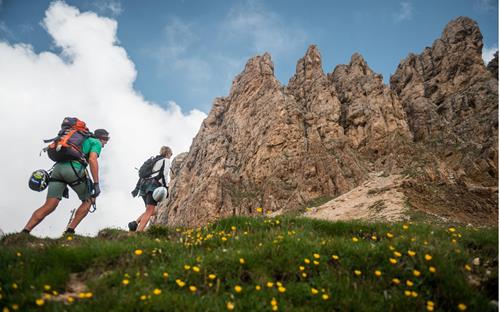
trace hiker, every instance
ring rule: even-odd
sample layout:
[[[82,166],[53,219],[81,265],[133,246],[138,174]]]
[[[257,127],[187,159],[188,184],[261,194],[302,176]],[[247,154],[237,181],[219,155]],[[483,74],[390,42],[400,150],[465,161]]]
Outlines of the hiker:
[[[28,233],[48,215],[54,211],[63,197],[68,197],[68,185],[75,191],[82,202],[76,211],[74,217],[69,224],[64,234],[74,234],[76,227],[88,213],[92,204],[95,204],[96,197],[100,195],[98,158],[102,149],[110,139],[108,131],[104,129],[97,129],[92,136],[86,137],[81,145],[81,152],[85,157],[85,161],[57,161],[50,174],[47,197],[45,203],[31,215],[32,216],[22,231],[24,233]],[[93,181],[88,176],[86,168],[87,162],[89,166]]]
[[[140,215],[137,219],[129,223],[128,226],[130,231],[144,231],[145,228],[151,217],[156,214],[156,208],[158,201],[154,198],[153,193],[157,188],[162,187],[168,188],[170,166],[170,162],[169,160],[172,155],[172,151],[170,147],[166,146],[162,146],[160,150],[160,155],[150,158],[143,164],[139,170],[139,174],[140,178],[132,194],[134,197],[140,195],[145,203],[146,211]]]

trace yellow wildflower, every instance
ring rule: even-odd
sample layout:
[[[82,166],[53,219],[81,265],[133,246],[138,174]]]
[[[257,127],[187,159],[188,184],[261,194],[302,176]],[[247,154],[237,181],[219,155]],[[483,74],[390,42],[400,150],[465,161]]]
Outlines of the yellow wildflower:
[[[393,238],[395,236],[391,233],[389,232],[385,235],[389,238]]]
[[[273,297],[271,301],[271,305],[273,306],[277,306],[277,302],[275,298]]]
[[[471,271],[471,267],[467,264],[463,267],[468,271]]]
[[[234,290],[238,293],[240,293],[242,291],[242,287],[238,285],[237,284],[234,288]]]
[[[123,279],[122,282],[123,285],[128,285],[129,284],[129,280],[127,279]]]
[[[303,278],[306,278],[307,277],[307,273],[304,272],[301,274]]]
[[[236,231],[237,228],[235,226],[231,226],[231,229],[232,231]]]
[[[177,279],[176,278],[176,282],[178,286],[182,288],[183,287],[185,286],[185,282],[181,281],[183,280]]]
[[[426,307],[427,311],[434,311],[434,306],[427,305]]]
[[[396,251],[393,252],[393,253],[395,257],[401,257],[402,255],[400,252]]]
[[[406,291],[405,289],[404,294],[409,297],[410,295],[411,297],[411,291],[407,290]]]
[[[153,290],[153,294],[158,295],[160,295],[162,293],[161,289],[156,288]]]
[[[428,254],[425,255],[425,260],[428,261],[432,260],[432,256]]]
[[[457,230],[453,227],[451,227],[447,230],[450,230],[448,231],[452,233],[456,231]]]
[[[141,249],[137,249],[134,251],[135,255],[139,255],[137,256],[142,255],[143,251]]]
[[[195,287],[197,286],[191,285],[189,288],[191,292],[196,292],[197,288]]]
[[[278,289],[279,292],[282,293],[286,292],[286,288],[282,286],[281,285]]]
[[[352,237],[352,241],[354,242],[358,242],[358,238],[356,237]]]
[[[223,241],[227,241],[227,238],[226,237],[222,237],[221,240]],[[234,306],[233,307],[234,309]]]
[[[87,292],[84,294],[85,298],[88,298],[86,299],[92,298],[93,295],[92,292]]]
[[[258,213],[262,213],[263,209],[261,207],[257,207],[259,208],[256,208],[256,210]]]
[[[200,268],[196,266],[193,266],[192,269],[193,271],[198,273],[199,271],[200,273]]]
[[[432,266],[430,267],[429,268],[429,272],[434,273],[436,272],[436,268]]]
[[[397,262],[397,260],[393,258],[390,258],[389,261],[391,264],[396,264]]]
[[[67,300],[68,303],[73,303],[74,302],[74,298],[72,297],[68,297]]]
[[[272,283],[274,282],[267,282],[266,285],[268,288],[272,288],[274,284]]]
[[[412,297],[414,298],[418,297],[418,293],[414,291],[412,291],[411,294]]]
[[[166,272],[162,272],[164,273],[162,274],[164,278],[168,278],[169,276],[170,275]]]
[[[408,255],[412,256],[412,257],[416,255],[416,252],[412,251],[413,250],[408,250]]]
[[[256,285],[255,288],[258,292],[259,291],[261,290],[261,286],[260,285]]]
[[[419,277],[421,275],[420,271],[416,270],[413,270],[413,274],[415,277]]]
[[[467,308],[467,306],[465,304],[461,303],[458,305],[458,309],[461,311],[465,311]]]
[[[240,264],[245,264],[245,262],[244,258],[240,258],[239,260]]]
[[[141,295],[140,297],[140,301],[141,300],[143,301],[147,299],[147,296],[145,295]]]
[[[393,278],[392,281],[393,284],[398,285],[400,284],[400,280],[397,278]]]
[[[16,252],[16,256],[19,257],[23,256],[22,255],[22,253],[20,252]]]
[[[311,288],[311,294],[314,295],[318,294],[318,290],[314,288]]]
[[[304,271],[305,267],[303,266],[299,266],[299,270],[302,271]]]
[[[404,230],[408,230],[409,228],[410,227],[406,224],[404,224],[403,227]]]
[[[328,300],[329,299],[329,295],[327,294],[323,294],[322,297],[323,300]]]
[[[12,283],[12,288],[14,289],[18,289],[18,287],[17,283]]]
[[[315,260],[314,259],[313,264],[317,266],[317,265],[321,264],[317,261]]]
[[[187,270],[188,270],[192,267],[189,265],[184,265],[184,269]]]
[[[44,285],[44,290],[46,291],[50,291],[51,287],[50,285]]]
[[[354,270],[354,274],[357,276],[360,276],[362,273],[362,271],[360,270]]]
[[[316,253],[314,253],[313,256],[315,259],[319,259],[320,257],[320,255]]]
[[[372,237],[371,235],[371,239],[375,241],[377,240],[377,236],[373,235]]]
[[[306,264],[310,264],[310,260],[307,258],[305,258],[304,261]]]
[[[209,276],[209,280],[210,278],[212,280],[216,278],[216,275],[214,274],[209,274],[208,278]]]
[[[45,302],[44,299],[36,299],[35,303],[36,303],[37,306],[40,306],[44,305]]]
[[[408,287],[412,287],[414,284],[412,281],[408,280],[407,279],[406,284]]]
[[[377,270],[373,273],[378,277],[380,277],[382,274],[383,273],[379,270]]]
[[[332,255],[332,259],[335,260],[339,260],[339,256],[336,255]]]
[[[71,236],[67,236],[66,240],[67,239],[69,241],[73,240],[73,237]]]

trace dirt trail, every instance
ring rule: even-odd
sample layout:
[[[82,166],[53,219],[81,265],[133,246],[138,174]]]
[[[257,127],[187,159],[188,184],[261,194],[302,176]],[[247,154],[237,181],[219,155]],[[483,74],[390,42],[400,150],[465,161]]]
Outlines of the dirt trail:
[[[395,175],[383,176],[382,172],[370,174],[370,178],[358,187],[318,207],[310,208],[304,215],[307,217],[329,220],[349,220],[384,221],[398,221],[408,219],[405,206],[406,197],[401,190],[401,186],[404,179],[402,175]]]

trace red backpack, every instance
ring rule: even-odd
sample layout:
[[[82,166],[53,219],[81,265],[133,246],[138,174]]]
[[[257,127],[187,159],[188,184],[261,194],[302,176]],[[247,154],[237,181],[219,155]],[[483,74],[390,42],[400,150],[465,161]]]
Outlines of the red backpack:
[[[43,141],[46,143],[53,142],[43,150],[46,150],[50,159],[56,162],[69,161],[74,160],[82,162],[86,162],[85,156],[81,150],[83,142],[88,138],[92,136],[92,134],[86,126],[85,122],[73,117],[66,117],[61,124],[61,129],[55,138]]]

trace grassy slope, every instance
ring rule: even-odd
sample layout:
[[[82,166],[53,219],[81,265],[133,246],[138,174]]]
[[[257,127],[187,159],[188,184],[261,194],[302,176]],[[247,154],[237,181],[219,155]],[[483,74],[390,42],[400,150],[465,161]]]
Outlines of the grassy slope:
[[[131,235],[117,230],[105,230],[98,238],[76,237],[71,240],[64,238],[55,240],[16,235],[6,236],[0,246],[0,308],[27,310],[33,309],[82,311],[177,310],[223,311],[234,306],[235,311],[272,310],[274,297],[277,309],[284,311],[296,310],[354,311],[424,311],[430,307],[427,302],[432,300],[434,311],[455,311],[461,303],[470,311],[495,311],[490,300],[498,300],[498,229],[452,228],[422,224],[410,224],[407,229],[401,224],[334,223],[290,217],[270,218],[233,217],[198,230],[153,228],[146,234]],[[80,295],[91,298],[75,298],[71,304],[67,299],[59,302],[52,299],[67,290],[70,274],[89,288]],[[435,273],[428,271],[431,266],[437,268]],[[473,264],[475,258],[479,258],[480,265]],[[397,264],[391,264],[389,258],[396,259]],[[381,272],[381,277],[375,276],[376,269]],[[431,260],[424,259],[426,254],[432,256]],[[394,283],[393,278],[399,279],[400,285]],[[411,281],[414,285],[408,286],[405,281]],[[235,286],[240,286],[242,290],[238,293]],[[210,279],[210,274],[215,274],[215,279]],[[415,251],[414,257],[407,251]],[[362,272],[356,277],[355,270]]]

